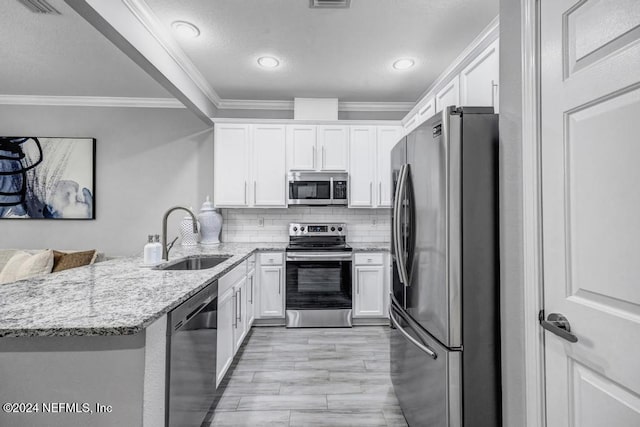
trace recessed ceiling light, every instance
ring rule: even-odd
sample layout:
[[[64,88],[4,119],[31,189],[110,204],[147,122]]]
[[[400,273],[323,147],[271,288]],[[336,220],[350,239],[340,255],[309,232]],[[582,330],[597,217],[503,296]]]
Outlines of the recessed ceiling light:
[[[200,30],[194,25],[188,22],[184,21],[175,21],[172,23],[172,27],[177,34],[183,37],[194,38],[198,37],[200,34]]]
[[[409,59],[405,58],[406,59],[400,59],[394,62],[392,67],[398,70],[405,70],[410,68],[414,66],[415,65],[415,61],[413,59]]]
[[[265,56],[263,57],[259,57],[257,61],[260,66],[267,68],[274,68],[278,66],[279,62],[277,58],[269,56]]]

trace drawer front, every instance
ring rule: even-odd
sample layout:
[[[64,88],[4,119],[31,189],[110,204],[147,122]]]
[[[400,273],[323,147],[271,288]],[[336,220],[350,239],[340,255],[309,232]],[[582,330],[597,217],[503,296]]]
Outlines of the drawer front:
[[[355,265],[383,265],[383,260],[384,254],[380,253],[355,253]]]
[[[222,295],[244,277],[246,276],[247,270],[247,264],[246,260],[245,260],[228,273],[219,279],[218,280],[218,295]]]
[[[283,253],[279,252],[270,252],[266,253],[260,253],[260,266],[271,265],[283,265]]]

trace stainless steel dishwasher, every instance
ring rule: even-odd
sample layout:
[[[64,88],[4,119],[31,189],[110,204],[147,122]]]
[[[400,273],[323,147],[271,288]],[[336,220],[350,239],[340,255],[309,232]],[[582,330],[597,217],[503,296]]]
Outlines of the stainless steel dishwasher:
[[[217,320],[218,284],[214,281],[168,314],[167,347],[166,411],[165,422],[166,426],[173,427],[200,426],[215,399],[216,380]]]

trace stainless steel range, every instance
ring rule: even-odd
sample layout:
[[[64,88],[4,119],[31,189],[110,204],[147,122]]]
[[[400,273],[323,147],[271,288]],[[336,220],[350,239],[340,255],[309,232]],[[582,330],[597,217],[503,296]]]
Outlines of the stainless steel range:
[[[352,327],[352,248],[346,244],[346,223],[291,223],[289,227],[289,245],[286,250],[286,327]]]

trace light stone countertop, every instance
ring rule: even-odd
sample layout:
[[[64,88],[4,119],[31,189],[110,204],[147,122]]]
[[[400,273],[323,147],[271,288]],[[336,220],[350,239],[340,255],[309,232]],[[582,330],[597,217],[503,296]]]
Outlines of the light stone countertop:
[[[170,253],[170,261],[187,256],[203,254],[225,254],[233,256],[214,268],[196,271],[163,271],[142,267],[142,256],[116,259],[47,275],[40,276],[0,286],[0,337],[129,335],[138,333],[162,316],[173,309],[213,281],[234,268],[256,251],[283,251],[287,243],[223,243],[216,247],[174,247]]]
[[[352,242],[347,244],[353,248],[353,251],[358,252],[390,252],[391,243],[379,242]]]

